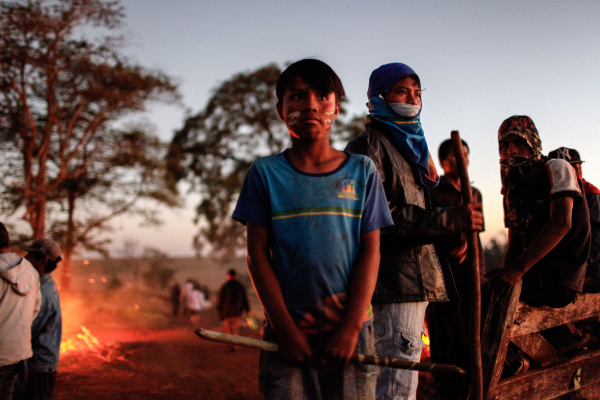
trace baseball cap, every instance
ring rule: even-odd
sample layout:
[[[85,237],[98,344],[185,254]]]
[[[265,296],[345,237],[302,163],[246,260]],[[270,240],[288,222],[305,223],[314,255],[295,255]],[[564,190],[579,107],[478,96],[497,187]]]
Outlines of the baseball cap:
[[[31,252],[38,252],[43,254],[51,260],[56,262],[60,261],[61,257],[61,250],[58,244],[52,240],[46,238],[42,238],[34,241],[28,245],[22,244],[18,246],[23,250]]]
[[[572,164],[582,163],[579,152],[577,150],[564,147],[560,147],[557,149],[550,152],[547,157],[557,159],[563,159],[567,161]]]

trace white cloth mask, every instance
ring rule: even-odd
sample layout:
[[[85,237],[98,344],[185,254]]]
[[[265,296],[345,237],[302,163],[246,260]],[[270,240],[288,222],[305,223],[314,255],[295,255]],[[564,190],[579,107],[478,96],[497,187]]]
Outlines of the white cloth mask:
[[[416,116],[421,110],[421,105],[416,105],[405,103],[386,103],[392,109],[394,113],[401,117],[412,118]]]

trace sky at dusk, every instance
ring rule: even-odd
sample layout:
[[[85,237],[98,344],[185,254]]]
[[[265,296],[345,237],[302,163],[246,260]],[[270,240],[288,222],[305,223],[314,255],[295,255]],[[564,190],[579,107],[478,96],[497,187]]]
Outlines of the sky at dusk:
[[[424,91],[421,120],[430,149],[438,166],[437,147],[456,128],[471,147],[469,174],[473,184],[482,191],[486,232],[482,235],[484,242],[503,233],[497,130],[503,120],[511,115],[524,114],[531,116],[540,132],[544,154],[560,146],[575,148],[582,154],[584,178],[600,187],[600,148],[597,132],[600,127],[600,50],[600,1],[511,1],[493,2],[459,1],[306,1],[300,2],[278,1],[243,2],[237,1],[127,0],[123,2],[127,16],[123,33],[129,38],[123,53],[147,67],[160,69],[176,78],[183,96],[182,105],[155,105],[142,117],[155,125],[157,134],[166,141],[182,126],[187,110],[194,114],[204,108],[214,88],[238,72],[251,71],[273,62],[280,65],[307,57],[319,58],[329,64],[341,78],[346,90],[349,114],[364,115],[368,80],[372,70],[385,63],[400,62],[408,64],[419,74]],[[192,221],[199,195],[187,194],[185,209],[161,212],[166,223],[159,228],[139,229],[135,221],[125,217],[117,221],[113,249],[119,248],[124,238],[134,239],[145,245],[157,247],[173,256],[191,255],[193,236],[197,230]]]

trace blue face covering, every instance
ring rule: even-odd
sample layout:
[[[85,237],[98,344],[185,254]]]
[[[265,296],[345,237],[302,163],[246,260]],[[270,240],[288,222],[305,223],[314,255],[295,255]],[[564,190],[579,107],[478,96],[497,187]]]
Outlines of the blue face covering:
[[[399,63],[384,64],[372,72],[369,82],[368,94],[369,98],[368,106],[371,117],[387,125],[393,142],[397,148],[407,159],[412,165],[416,166],[419,172],[419,179],[422,185],[429,188],[436,187],[440,181],[434,164],[430,157],[428,147],[420,121],[420,112],[413,118],[400,117],[387,104],[380,95],[389,91],[397,81],[409,75],[416,74],[409,66]]]

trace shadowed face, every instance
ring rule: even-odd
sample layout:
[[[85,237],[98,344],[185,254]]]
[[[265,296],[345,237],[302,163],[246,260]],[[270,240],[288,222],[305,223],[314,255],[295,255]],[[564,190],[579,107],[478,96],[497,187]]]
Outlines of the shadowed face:
[[[321,93],[311,87],[300,78],[296,78],[295,82],[285,91],[282,102],[277,104],[277,111],[280,119],[284,121],[293,139],[306,140],[317,140],[324,139],[329,140],[329,135],[333,122],[337,117],[339,112],[340,106],[336,100],[336,96],[334,92],[326,93]]]
[[[458,173],[456,157],[455,156],[454,148],[450,147],[447,157],[441,161],[442,168],[446,174],[451,173]],[[467,147],[463,144],[463,154],[465,161],[467,168],[469,164],[469,151]]]
[[[582,163],[575,163],[570,165],[574,168],[577,175],[581,180],[582,178]]]
[[[45,271],[45,265],[47,261],[47,258],[43,253],[35,251],[29,251],[25,257],[32,265],[38,272],[40,276],[44,275]]]
[[[521,137],[517,135],[512,134],[500,141],[499,146],[499,151],[501,160],[504,160],[508,158],[523,157],[530,157],[533,153],[526,140]]]

